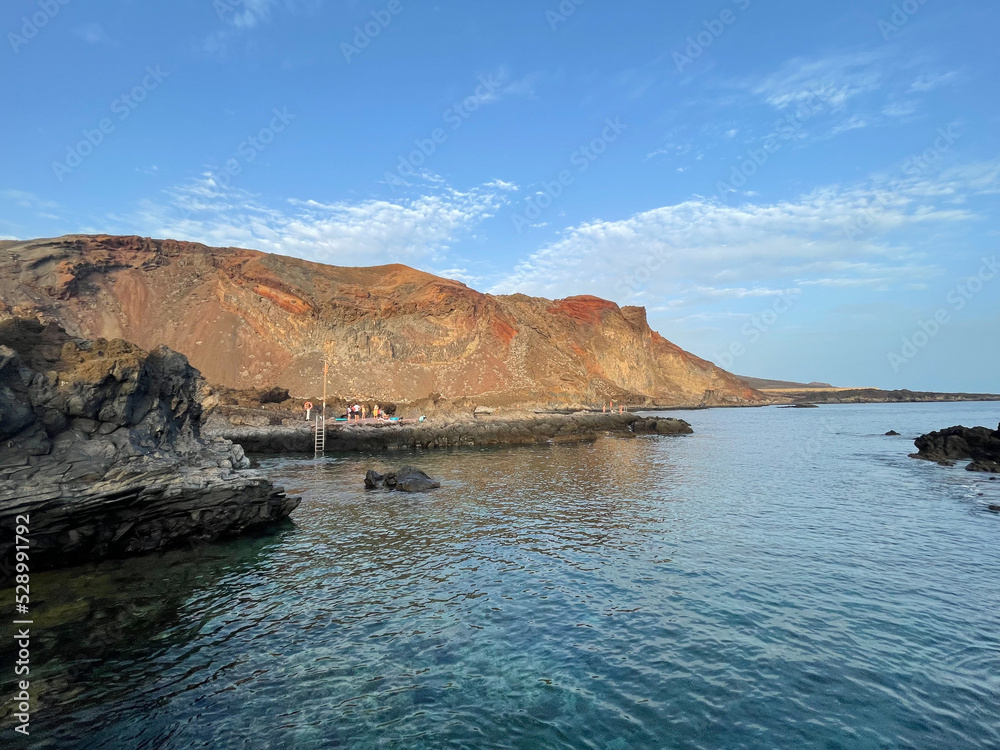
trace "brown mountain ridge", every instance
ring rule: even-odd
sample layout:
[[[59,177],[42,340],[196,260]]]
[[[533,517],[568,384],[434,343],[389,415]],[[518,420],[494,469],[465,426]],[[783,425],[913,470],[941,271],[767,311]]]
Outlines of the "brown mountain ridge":
[[[486,406],[589,406],[612,398],[642,405],[740,405],[766,402],[766,397],[737,377],[677,347],[649,328],[644,307],[623,307],[595,297],[581,296],[554,301],[522,295],[488,295],[460,283],[397,264],[364,268],[337,267],[240,248],[213,248],[196,243],[138,237],[76,235],[0,245],[0,318],[25,317],[57,322],[72,335],[90,338],[122,338],[149,350],[162,343],[185,354],[210,382],[238,389],[283,386],[299,397],[318,393],[324,357],[330,361],[330,394],[387,401],[413,401],[437,393],[448,399],[470,398]]]

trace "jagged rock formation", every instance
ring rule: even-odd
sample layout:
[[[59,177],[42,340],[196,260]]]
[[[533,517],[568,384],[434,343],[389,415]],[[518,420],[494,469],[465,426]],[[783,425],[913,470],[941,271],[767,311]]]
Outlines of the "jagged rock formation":
[[[398,265],[364,268],[340,268],[247,250],[137,237],[73,236],[59,239],[12,243],[0,249],[0,317],[16,315],[60,322],[73,336],[123,338],[148,350],[163,344],[185,354],[210,382],[238,389],[282,386],[301,398],[316,395],[324,356],[331,360],[330,395],[386,402],[410,402],[436,394],[446,399],[470,398],[483,407],[508,407],[512,405],[589,406],[611,399],[638,405],[730,405],[764,403],[765,397],[734,376],[680,349],[649,328],[644,308],[624,307],[589,296],[553,301],[521,295],[497,296],[482,294],[462,284]]]
[[[221,438],[209,441],[201,437],[200,377],[183,356],[162,346],[148,353],[123,340],[73,340],[58,326],[17,319],[0,322],[0,560],[10,561],[18,516],[29,516],[31,571],[103,557],[145,552],[185,541],[206,541],[285,518],[299,503],[249,467],[241,447]]]
[[[929,433],[917,438],[914,442],[919,452],[911,454],[912,458],[934,461],[943,465],[953,466],[957,460],[972,459],[967,470],[994,473],[1000,473],[1000,425],[996,431],[985,427],[968,428],[961,426],[955,426],[943,430]]]

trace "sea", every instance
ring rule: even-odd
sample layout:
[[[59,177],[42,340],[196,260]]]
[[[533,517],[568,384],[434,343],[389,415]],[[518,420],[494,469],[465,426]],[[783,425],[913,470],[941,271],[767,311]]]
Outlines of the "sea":
[[[747,408],[663,413],[690,421],[694,436],[609,437],[586,443],[264,459],[261,470],[304,499],[289,523],[249,538],[32,575],[31,690],[36,701],[28,739],[11,731],[12,670],[1,674],[3,747],[227,749],[417,748],[771,749],[1000,749],[1000,513],[1000,479],[909,458],[916,435],[957,424],[997,426],[1000,403],[830,405],[814,409]],[[442,488],[423,495],[364,490],[364,471],[414,465],[442,481]]]

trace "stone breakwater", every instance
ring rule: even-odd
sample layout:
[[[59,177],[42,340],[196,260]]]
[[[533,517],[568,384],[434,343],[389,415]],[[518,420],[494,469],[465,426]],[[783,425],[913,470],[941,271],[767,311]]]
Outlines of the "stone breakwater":
[[[15,319],[0,323],[0,560],[10,560],[17,517],[29,516],[31,570],[38,570],[107,557],[140,553],[184,543],[210,541],[284,519],[300,502],[253,470],[241,447],[221,438],[204,438],[201,433],[200,375],[183,356],[163,346],[148,353],[125,341],[71,339],[61,328]],[[0,569],[0,584],[10,579],[8,570]]]
[[[627,436],[646,435],[681,435],[694,433],[691,427],[685,420],[657,417],[642,417],[631,414],[526,415],[501,418],[446,419],[404,424],[381,423],[352,424],[327,423],[326,452],[385,451],[466,446],[533,444],[551,442],[577,442],[594,440],[607,435]],[[212,434],[241,444],[248,452],[257,454],[310,453],[314,451],[312,426],[304,421],[301,425],[256,426],[213,424]]]

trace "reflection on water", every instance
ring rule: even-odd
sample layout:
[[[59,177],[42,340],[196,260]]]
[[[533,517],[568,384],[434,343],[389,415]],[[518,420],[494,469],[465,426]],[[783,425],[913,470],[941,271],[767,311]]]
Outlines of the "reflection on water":
[[[1000,747],[996,708],[1000,665],[995,568],[999,519],[984,510],[998,483],[906,459],[910,443],[882,436],[889,427],[908,434],[959,422],[996,423],[1000,405],[896,405],[806,410],[720,410],[687,415],[698,431],[692,438],[609,439],[585,445],[551,445],[264,462],[266,470],[305,497],[291,523],[266,537],[34,576],[36,689],[42,694],[32,733],[37,747],[128,748],[511,747],[515,748]],[[363,490],[364,469],[413,462],[443,481],[441,490],[417,496]]]

